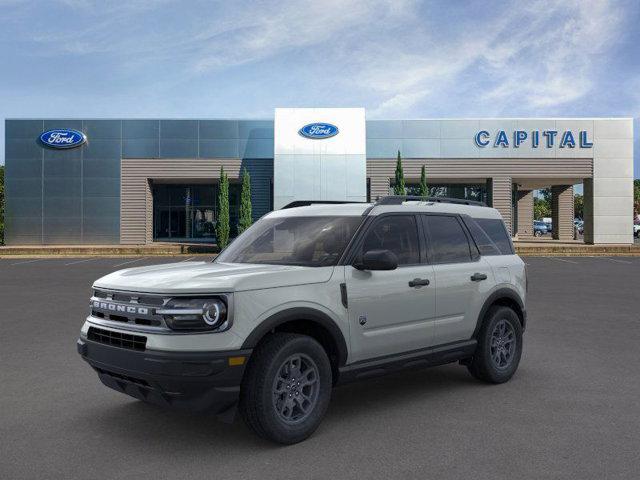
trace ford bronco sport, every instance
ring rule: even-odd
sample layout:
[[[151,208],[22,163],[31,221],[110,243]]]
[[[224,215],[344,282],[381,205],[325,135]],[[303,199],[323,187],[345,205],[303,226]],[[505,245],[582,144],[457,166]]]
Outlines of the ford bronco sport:
[[[258,435],[283,444],[297,443],[315,432],[327,409],[334,384],[404,368],[459,362],[477,379],[496,384],[511,379],[520,361],[526,317],[525,303],[526,275],[524,262],[516,255],[501,216],[496,210],[474,202],[438,198],[386,197],[373,204],[301,202],[267,214],[230,244],[214,261],[196,261],[125,269],[105,276],[94,283],[89,314],[77,343],[79,352],[107,386],[147,402],[190,409],[212,411],[232,420],[237,405],[244,420]]]

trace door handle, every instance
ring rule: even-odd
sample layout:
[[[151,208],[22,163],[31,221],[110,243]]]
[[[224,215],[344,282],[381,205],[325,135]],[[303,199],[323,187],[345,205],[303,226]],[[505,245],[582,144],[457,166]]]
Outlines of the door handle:
[[[487,279],[487,275],[486,274],[478,273],[474,273],[470,278],[472,279],[470,280],[475,282],[485,280]]]
[[[428,279],[415,278],[415,279],[408,282],[409,287],[429,286],[430,282]]]

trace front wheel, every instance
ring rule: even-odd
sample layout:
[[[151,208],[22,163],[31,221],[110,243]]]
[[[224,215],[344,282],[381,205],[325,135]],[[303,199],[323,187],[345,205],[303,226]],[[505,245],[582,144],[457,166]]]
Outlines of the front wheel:
[[[291,444],[304,440],[314,432],[320,423],[329,405],[332,385],[332,372],[329,360],[323,347],[313,338],[303,335],[291,333],[276,333],[271,335],[258,346],[252,356],[241,387],[240,402],[240,412],[246,424],[260,436],[278,443]]]
[[[509,380],[514,374],[518,367],[522,352],[523,341],[522,334],[522,327],[518,316],[511,308],[503,306],[494,306],[488,311],[477,338],[478,343],[476,351],[468,366],[469,372],[476,378],[491,383],[503,383]]]

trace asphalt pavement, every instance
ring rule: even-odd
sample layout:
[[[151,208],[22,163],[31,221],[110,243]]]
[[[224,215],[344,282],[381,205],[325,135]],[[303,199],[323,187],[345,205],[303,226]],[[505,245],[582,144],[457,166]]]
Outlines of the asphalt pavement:
[[[476,382],[462,366],[453,365],[401,373],[335,388],[327,417],[313,437],[303,443],[287,447],[273,445],[254,436],[238,418],[232,426],[218,422],[215,417],[182,413],[151,406],[105,388],[76,352],[75,341],[87,310],[92,280],[119,268],[188,260],[189,256],[175,257],[0,259],[0,479],[142,478],[157,479],[209,478],[214,479],[373,479],[384,478],[421,479],[632,479],[640,477],[640,375],[638,371],[640,336],[640,257],[567,257],[527,258],[529,277],[529,319],[522,362],[516,376],[507,384],[492,386]]]

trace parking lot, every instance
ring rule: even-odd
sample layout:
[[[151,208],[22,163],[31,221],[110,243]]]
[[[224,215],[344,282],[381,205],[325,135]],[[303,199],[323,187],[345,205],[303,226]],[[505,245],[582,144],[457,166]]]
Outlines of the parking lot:
[[[253,436],[238,418],[232,426],[218,422],[215,418],[164,410],[108,390],[76,353],[75,341],[87,310],[92,280],[119,268],[190,260],[187,256],[173,257],[0,259],[0,478],[150,478],[371,479],[375,478],[564,479],[637,479],[640,468],[640,377],[638,366],[640,338],[640,257],[525,257],[529,274],[529,320],[521,366],[513,381],[496,387],[478,383],[459,365],[405,372],[335,388],[327,417],[313,437],[303,443],[288,447],[276,446]]]

